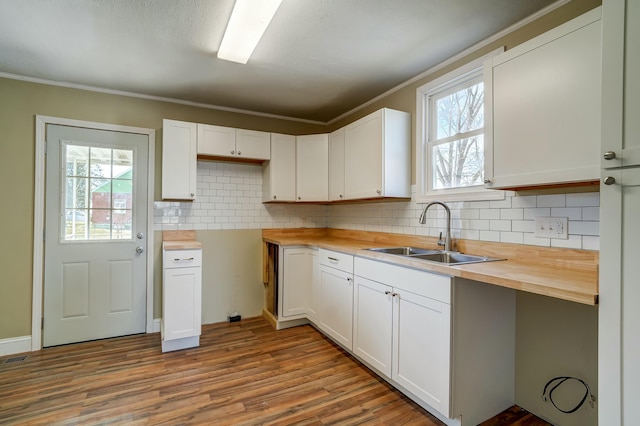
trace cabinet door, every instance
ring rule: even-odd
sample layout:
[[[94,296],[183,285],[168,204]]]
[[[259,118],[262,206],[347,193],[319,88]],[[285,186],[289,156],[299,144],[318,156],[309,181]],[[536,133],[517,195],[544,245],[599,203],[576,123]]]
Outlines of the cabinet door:
[[[283,267],[281,285],[279,292],[280,299],[279,304],[279,317],[285,318],[306,315],[313,270],[313,264],[317,257],[315,257],[312,249],[304,248],[283,248]]]
[[[393,296],[392,287],[360,277],[354,276],[354,295],[353,352],[364,360],[371,366],[386,376],[391,378],[392,342],[392,300]]]
[[[383,109],[352,123],[345,127],[345,168],[345,198],[354,199],[379,197],[384,193],[383,182]]]
[[[320,265],[320,328],[337,342],[346,348],[352,351],[352,334],[353,292],[353,275],[336,269]]]
[[[601,32],[600,9],[594,10],[492,59],[485,85],[487,137],[493,137],[493,175],[489,187],[504,188],[599,180],[601,119]]]
[[[328,201],[328,134],[313,135],[299,136],[296,139],[296,183],[297,201]]]
[[[448,418],[450,409],[450,380],[451,312],[448,304],[406,291],[396,290],[396,295],[393,299],[394,312],[393,317],[393,355],[392,378],[411,392]]]
[[[640,210],[640,166],[621,170],[604,171],[604,176],[616,178],[615,184],[601,186],[601,208],[600,289],[598,355],[599,416],[600,424],[615,425],[633,425],[640,416],[640,362],[638,355],[640,348],[640,311],[637,307],[640,303],[640,287],[637,280],[640,275],[640,262],[638,262],[638,242],[640,238],[640,222],[637,217]]]
[[[170,340],[201,335],[201,267],[192,268],[170,268],[164,270],[163,291],[163,340]]]
[[[296,137],[294,136],[275,133],[271,135],[271,159],[263,165],[263,202],[295,201],[296,197]]]
[[[640,165],[640,94],[640,50],[638,46],[640,42],[640,3],[632,0],[603,1],[602,20],[603,29],[602,122],[602,154],[608,151],[615,153],[615,158],[602,156],[602,168]]]
[[[318,320],[319,316],[321,298],[320,277],[320,270],[318,249],[314,248],[315,249],[309,249],[311,258],[312,256],[311,275],[310,288],[309,288],[307,308],[307,317],[315,322]]]
[[[344,127],[329,134],[329,169],[328,173],[329,179],[329,200],[332,201],[344,199],[345,169],[345,159],[344,155],[345,143],[345,134]]]
[[[195,199],[196,185],[196,176],[197,158],[196,154],[197,134],[197,127],[196,123],[191,123],[164,119],[163,124],[162,169],[162,199],[191,200]]]
[[[236,136],[236,129],[227,127],[202,124],[198,124],[197,154],[201,155],[231,157],[236,156],[235,140]]]
[[[265,132],[241,129],[236,129],[236,155],[242,158],[262,160],[270,160],[270,133]]]

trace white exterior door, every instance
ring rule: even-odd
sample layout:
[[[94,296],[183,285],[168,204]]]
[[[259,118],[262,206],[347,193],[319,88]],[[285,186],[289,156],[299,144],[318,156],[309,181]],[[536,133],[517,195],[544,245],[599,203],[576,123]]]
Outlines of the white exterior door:
[[[146,323],[146,272],[147,184],[148,135],[48,124],[45,131],[47,140],[44,287],[44,327],[43,346],[49,346],[144,332]]]

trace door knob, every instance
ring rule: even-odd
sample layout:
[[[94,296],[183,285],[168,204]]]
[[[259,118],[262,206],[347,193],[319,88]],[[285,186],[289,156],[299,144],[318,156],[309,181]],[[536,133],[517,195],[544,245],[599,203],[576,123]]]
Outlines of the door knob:
[[[611,185],[615,183],[616,182],[615,178],[611,176],[608,176],[604,178],[603,183],[606,185]]]
[[[137,239],[144,239],[144,233],[140,232],[136,234]]]
[[[144,248],[142,246],[138,246],[137,248],[136,246],[136,253],[138,253],[139,254],[144,252]]]

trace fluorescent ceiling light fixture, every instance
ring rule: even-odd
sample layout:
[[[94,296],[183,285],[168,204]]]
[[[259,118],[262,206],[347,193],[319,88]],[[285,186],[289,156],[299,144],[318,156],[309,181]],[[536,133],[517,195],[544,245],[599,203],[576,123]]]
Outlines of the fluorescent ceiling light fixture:
[[[218,58],[225,60],[246,64],[279,6],[282,0],[236,0],[230,19],[217,54]]]

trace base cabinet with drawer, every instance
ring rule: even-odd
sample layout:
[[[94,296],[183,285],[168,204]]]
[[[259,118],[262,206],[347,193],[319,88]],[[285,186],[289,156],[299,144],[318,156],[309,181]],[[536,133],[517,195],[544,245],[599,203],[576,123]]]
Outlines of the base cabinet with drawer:
[[[515,292],[511,290],[468,280],[450,277],[368,259],[356,257],[354,263],[353,354],[416,402],[448,424],[476,425],[514,404]]]
[[[318,306],[319,312],[317,324],[321,330],[347,349],[352,350],[353,290],[353,256],[320,248],[319,252],[320,274],[320,298]]]
[[[163,294],[161,331],[162,351],[165,352],[199,346],[199,337],[201,333],[201,299],[201,288],[202,274],[201,270],[202,256],[201,249],[173,250],[167,250],[163,249]]]
[[[353,351],[381,373],[397,382],[429,405],[448,417],[449,413],[450,334],[451,317],[450,312],[451,278],[407,268],[402,268],[356,257],[355,265],[354,342]],[[419,288],[414,283],[422,283]]]

